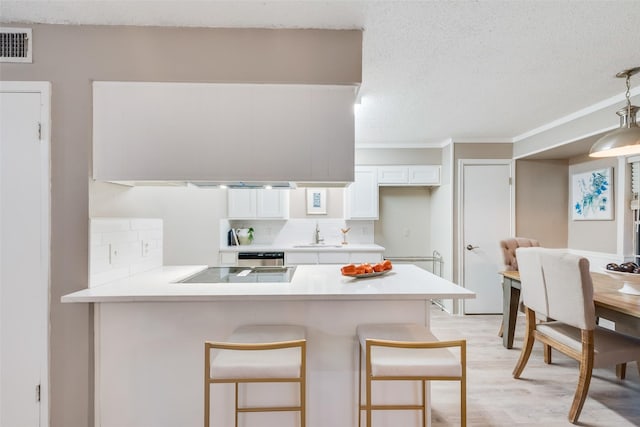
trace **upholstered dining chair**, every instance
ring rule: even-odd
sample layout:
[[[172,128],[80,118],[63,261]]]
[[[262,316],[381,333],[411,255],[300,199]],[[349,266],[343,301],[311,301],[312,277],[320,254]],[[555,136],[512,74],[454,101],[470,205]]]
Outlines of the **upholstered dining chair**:
[[[513,373],[514,378],[520,378],[530,356],[535,339],[548,345],[578,361],[580,365],[578,383],[568,417],[571,424],[577,422],[588,392],[593,368],[616,365],[621,365],[624,370],[627,362],[640,360],[640,339],[597,326],[593,298],[593,287],[587,258],[542,248],[519,248],[517,253],[522,289],[523,302],[526,308],[526,329],[523,347],[518,361]],[[536,323],[536,312],[556,320]]]
[[[518,271],[518,264],[516,256],[516,250],[521,247],[539,247],[540,245],[538,241],[534,239],[519,237],[512,238],[506,239],[500,241],[500,245],[502,250],[504,262],[504,270],[511,271]]]
[[[518,271],[518,265],[516,255],[516,250],[521,247],[536,247],[540,246],[538,240],[521,237],[514,237],[499,241],[503,256],[503,270],[508,271]],[[498,334],[501,338],[503,336],[504,326],[504,322],[509,320],[503,318],[503,322],[500,324],[500,328]],[[518,303],[518,301],[514,301],[514,305]],[[524,311],[523,306],[520,311]]]

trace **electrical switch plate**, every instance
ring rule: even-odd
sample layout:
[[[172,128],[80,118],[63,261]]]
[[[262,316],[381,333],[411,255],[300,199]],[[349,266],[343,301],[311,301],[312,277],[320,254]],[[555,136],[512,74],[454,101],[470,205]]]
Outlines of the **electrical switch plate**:
[[[632,199],[630,203],[630,209],[633,210],[637,210],[639,209],[640,201],[637,199]]]
[[[109,264],[113,264],[117,262],[119,253],[118,249],[111,244],[109,244]]]

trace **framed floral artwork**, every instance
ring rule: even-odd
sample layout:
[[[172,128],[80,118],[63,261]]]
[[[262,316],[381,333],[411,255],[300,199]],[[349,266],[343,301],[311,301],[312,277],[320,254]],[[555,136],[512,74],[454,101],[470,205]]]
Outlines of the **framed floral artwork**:
[[[572,174],[572,220],[613,220],[613,200],[612,183],[613,169],[612,167],[581,173]]]
[[[326,189],[322,188],[307,188],[306,194],[307,202],[307,215],[323,215],[327,214]]]

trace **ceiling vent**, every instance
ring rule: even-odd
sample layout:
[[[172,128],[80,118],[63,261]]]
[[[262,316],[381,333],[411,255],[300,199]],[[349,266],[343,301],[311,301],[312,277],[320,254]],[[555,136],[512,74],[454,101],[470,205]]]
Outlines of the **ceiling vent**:
[[[0,62],[31,63],[32,61],[32,30],[27,28],[13,28],[5,27],[0,29]]]

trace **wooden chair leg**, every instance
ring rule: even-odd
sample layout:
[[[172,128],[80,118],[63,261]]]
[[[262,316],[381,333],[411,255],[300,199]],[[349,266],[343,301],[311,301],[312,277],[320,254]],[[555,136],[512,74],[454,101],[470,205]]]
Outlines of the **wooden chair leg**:
[[[616,365],[616,375],[618,379],[623,380],[625,379],[626,375],[626,363],[624,363]]]
[[[543,345],[544,349],[544,363],[547,364],[551,364],[552,362],[552,357],[551,353],[552,349],[548,344],[545,344]]]
[[[504,318],[503,320],[500,324],[500,326],[498,334],[499,337],[503,337],[504,329]]]
[[[513,372],[513,378],[519,378],[530,356],[533,346],[535,338],[534,337],[534,332],[536,323],[536,319],[535,312],[527,308],[526,311],[526,327],[524,341],[522,350],[519,359]]]
[[[575,425],[577,422],[588,392],[589,387],[592,374],[594,358],[594,354],[593,331],[582,330],[582,354],[580,362],[580,370],[579,379],[574,398],[569,414],[569,421]]]

